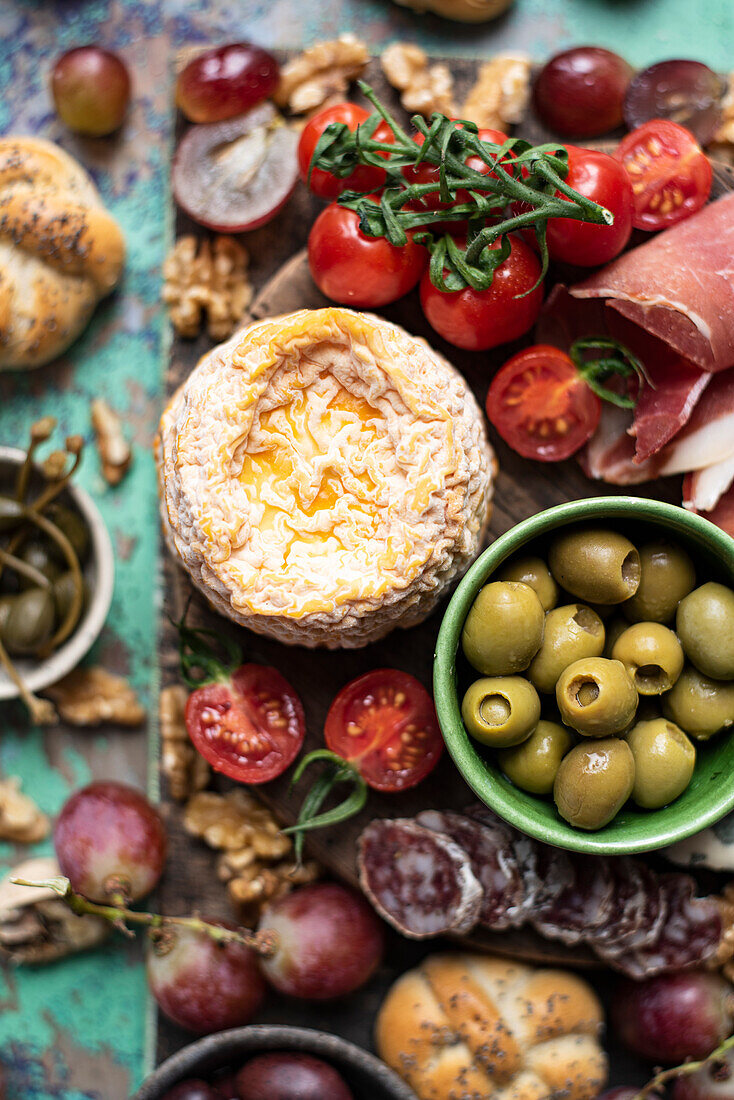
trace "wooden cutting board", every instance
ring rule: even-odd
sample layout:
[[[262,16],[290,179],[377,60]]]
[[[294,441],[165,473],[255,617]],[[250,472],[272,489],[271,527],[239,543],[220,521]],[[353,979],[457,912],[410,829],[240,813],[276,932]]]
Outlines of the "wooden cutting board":
[[[273,665],[282,670],[304,700],[308,730],[304,751],[323,746],[322,729],[328,708],[337,691],[350,679],[374,667],[391,666],[410,671],[430,689],[434,646],[446,599],[425,623],[408,631],[396,630],[383,641],[359,650],[327,652],[287,647],[233,626],[210,611],[198,594],[191,604],[190,622],[215,628],[238,640],[246,659]],[[311,280],[303,247],[311,224],[322,205],[300,185],[287,207],[271,225],[244,237],[252,259],[252,277],[259,290],[251,310],[254,319],[328,304]],[[375,816],[410,816],[428,807],[462,809],[474,797],[446,754],[432,775],[416,788],[398,795],[371,794],[367,808],[357,817],[331,830],[310,834],[307,851],[343,880],[356,884],[355,843],[362,828]],[[615,492],[614,488],[588,480],[574,461],[546,466],[522,460],[493,435],[499,464],[489,541],[538,511],[565,501]],[[211,912],[222,911],[222,888],[214,878],[212,854],[182,833],[179,810],[163,793],[175,851],[169,863],[173,870],[162,887],[164,911],[181,912],[192,907]],[[482,406],[493,371],[510,355],[512,346],[488,353],[462,352],[444,343],[424,322],[416,292],[381,312],[416,335],[424,336],[462,372]],[[547,942],[531,932],[475,933],[463,941],[481,948],[545,963],[593,965],[591,954]],[[195,342],[173,338],[167,387],[170,393],[185,379],[211,343],[202,336]],[[294,821],[311,775],[292,793],[287,775],[257,791],[288,825]],[[173,619],[179,618],[193,592],[186,576],[168,558],[165,567],[165,612]],[[159,644],[164,683],[177,679],[176,634],[165,617]],[[680,503],[680,478],[630,488],[630,492]],[[375,61],[366,77],[399,117],[405,117],[392,90],[386,84]],[[448,62],[462,94],[473,82],[478,62],[462,59]],[[715,197],[734,188],[734,173],[723,165],[715,171]],[[547,139],[536,119],[531,118],[518,131],[535,141]],[[177,210],[175,236],[203,232]],[[218,777],[214,785],[225,790],[230,784]]]

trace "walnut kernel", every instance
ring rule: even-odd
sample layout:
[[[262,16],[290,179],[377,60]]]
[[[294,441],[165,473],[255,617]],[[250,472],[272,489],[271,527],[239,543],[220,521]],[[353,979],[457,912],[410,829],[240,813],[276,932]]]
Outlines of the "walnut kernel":
[[[530,92],[531,62],[529,56],[522,54],[500,54],[481,66],[477,81],[469,92],[461,112],[461,117],[473,121],[481,128],[503,130],[521,121],[527,106]]]
[[[211,775],[208,763],[197,751],[191,742],[186,728],[184,716],[188,692],[182,685],[172,685],[161,690],[159,701],[159,723],[161,743],[161,769],[168,781],[171,797],[177,801],[184,801],[193,794],[204,789],[207,785]]]
[[[47,693],[57,705],[61,718],[72,725],[88,727],[109,724],[133,727],[139,726],[145,718],[145,711],[128,681],[98,666],[76,668],[61,680],[47,689]]]
[[[39,841],[47,836],[50,830],[49,820],[32,799],[21,791],[21,780],[17,777],[10,777],[0,781],[0,839],[17,843],[31,844]]]
[[[163,270],[164,280],[162,299],[168,306],[172,325],[182,337],[195,338],[200,331],[205,313],[207,320],[207,332],[211,339],[218,341],[226,339],[243,318],[252,299],[253,289],[248,276],[249,255],[243,245],[230,236],[216,236],[212,241],[205,239],[200,242],[193,236],[183,236],[164,260]]]
[[[728,76],[727,90],[722,101],[722,117],[712,142],[707,148],[709,154],[730,164],[734,164],[734,72]]]
[[[381,56],[381,66],[389,83],[401,92],[401,103],[406,110],[419,113],[428,118],[436,111],[450,117],[456,113],[453,98],[453,78],[447,66],[441,63],[429,65],[428,58],[424,51],[412,44],[403,42],[390,45]]]
[[[288,62],[282,69],[279,85],[274,97],[276,103],[294,114],[305,114],[323,106],[325,102],[336,94],[342,98],[350,83],[362,74],[369,60],[369,52],[367,46],[351,34],[346,34],[335,40],[319,42]]]
[[[121,418],[104,399],[96,398],[91,403],[91,417],[96,439],[97,447],[101,462],[103,475],[108,484],[115,486],[120,483],[130,466],[132,459],[132,451],[129,443],[123,434]]]

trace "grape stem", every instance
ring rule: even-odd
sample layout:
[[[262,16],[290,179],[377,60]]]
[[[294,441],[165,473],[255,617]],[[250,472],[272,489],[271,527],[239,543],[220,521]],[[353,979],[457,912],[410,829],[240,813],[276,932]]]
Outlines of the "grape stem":
[[[70,881],[62,875],[46,880],[28,880],[20,878],[10,878],[13,884],[52,890],[65,902],[72,912],[79,916],[91,915],[107,920],[123,931],[130,924],[147,927],[153,935],[169,928],[185,928],[195,932],[203,933],[219,944],[237,943],[246,946],[262,957],[271,957],[278,948],[278,935],[272,930],[252,932],[244,928],[231,929],[205,920],[197,916],[185,917],[175,917],[131,909],[119,904],[102,904],[94,902],[72,890]]]
[[[645,1100],[652,1095],[659,1093],[666,1087],[669,1082],[680,1076],[689,1075],[709,1066],[714,1067],[728,1051],[734,1049],[734,1035],[732,1035],[703,1060],[697,1061],[688,1061],[679,1066],[660,1071],[653,1077],[632,1100]],[[724,1066],[727,1070],[728,1076],[728,1066]]]

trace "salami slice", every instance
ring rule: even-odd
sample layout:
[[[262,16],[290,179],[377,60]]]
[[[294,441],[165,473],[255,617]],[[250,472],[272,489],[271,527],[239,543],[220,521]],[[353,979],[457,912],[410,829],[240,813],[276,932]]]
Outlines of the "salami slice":
[[[530,921],[538,932],[548,938],[559,940],[568,945],[577,944],[589,938],[593,929],[602,925],[606,920],[612,900],[614,881],[607,858],[599,857],[577,857],[571,861],[573,880],[555,898],[538,906]]]
[[[645,890],[646,881],[637,861],[625,857],[609,861],[614,881],[612,903],[603,924],[594,930],[590,938],[591,945],[597,950],[614,947],[617,943],[624,943],[632,936],[638,934],[643,925],[647,902]]]
[[[660,877],[645,864],[638,861],[631,861],[641,882],[641,893],[637,893],[630,904],[629,926],[624,935],[620,935],[612,942],[593,945],[601,958],[613,966],[617,966],[617,959],[634,951],[642,949],[655,942],[667,917],[668,905],[666,893],[663,889]]]
[[[716,954],[723,930],[723,923],[718,904],[714,898],[700,898],[696,896],[696,884],[693,878],[684,874],[673,873],[661,876],[660,882],[666,904],[667,914],[655,940],[645,947],[615,959],[615,967],[634,980],[640,980],[655,974],[705,966]]]
[[[475,926],[479,918],[483,899],[483,890],[472,870],[469,855],[448,836],[407,819],[378,820],[372,822],[361,834],[358,844],[358,866],[362,889],[380,915],[404,935],[416,939],[428,938],[449,932],[467,932]]]
[[[518,927],[526,921],[523,906],[525,895],[523,881],[507,830],[494,823],[487,824],[464,815],[448,811],[429,810],[418,814],[416,819],[419,824],[450,837],[469,855],[472,869],[484,892],[479,919],[480,923],[493,930],[503,930],[509,927]]]
[[[542,884],[537,870],[538,846],[533,839],[520,832],[499,817],[487,807],[477,803],[466,808],[464,814],[481,823],[498,831],[506,844],[510,846],[514,856],[514,861],[523,883],[523,897],[519,911],[513,921],[513,926],[520,927],[526,922],[535,905]]]

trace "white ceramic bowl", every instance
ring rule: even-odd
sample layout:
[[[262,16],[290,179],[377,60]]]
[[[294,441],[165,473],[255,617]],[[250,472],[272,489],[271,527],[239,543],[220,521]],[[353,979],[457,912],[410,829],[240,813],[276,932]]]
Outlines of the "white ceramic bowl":
[[[101,515],[89,495],[82,489],[72,483],[65,492],[66,501],[79,511],[90,532],[90,554],[83,571],[90,596],[86,610],[73,633],[49,658],[39,661],[32,659],[13,659],[29,691],[38,692],[59,680],[74,668],[86,654],[100,633],[110,608],[114,579],[114,558],[110,538]],[[20,449],[0,446],[0,491],[7,491],[18,468],[26,454]],[[0,701],[18,697],[18,689],[0,665]]]

